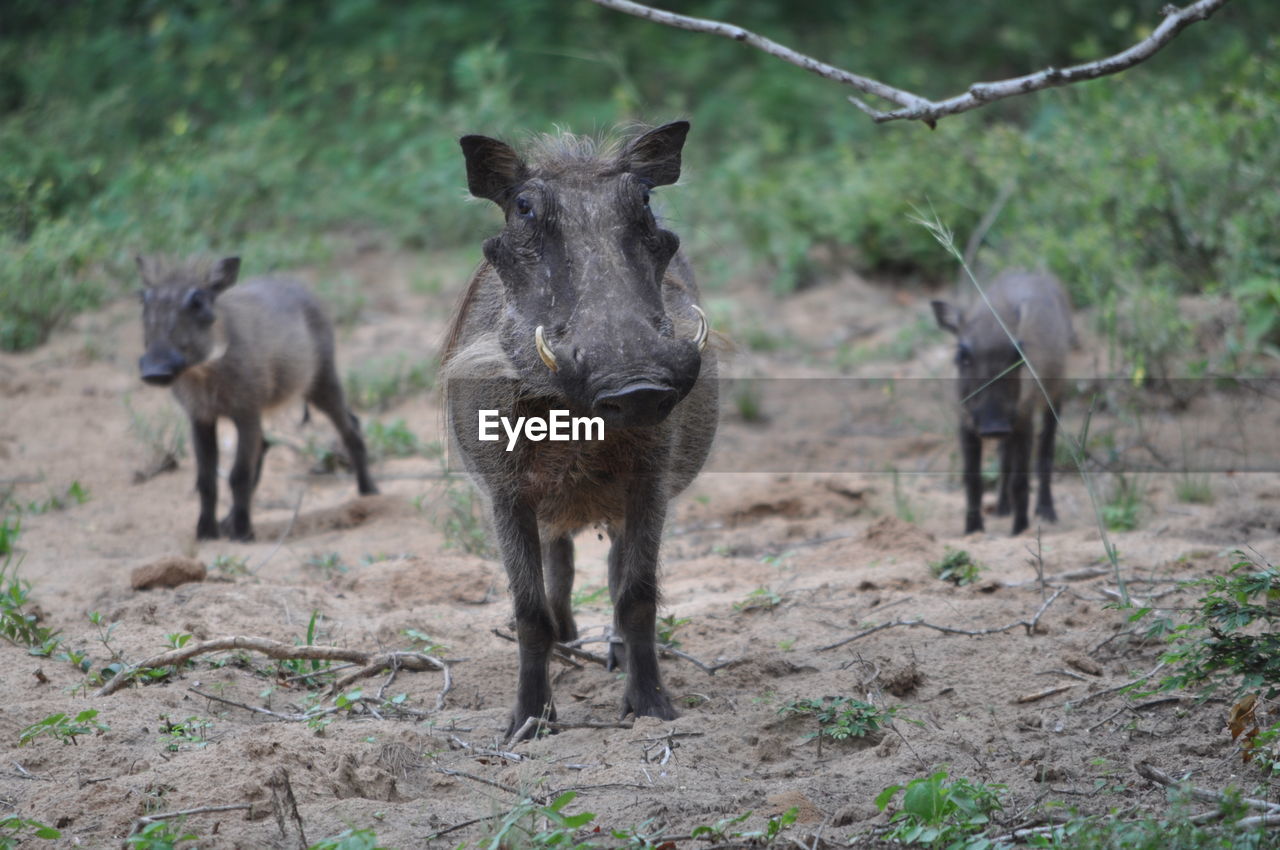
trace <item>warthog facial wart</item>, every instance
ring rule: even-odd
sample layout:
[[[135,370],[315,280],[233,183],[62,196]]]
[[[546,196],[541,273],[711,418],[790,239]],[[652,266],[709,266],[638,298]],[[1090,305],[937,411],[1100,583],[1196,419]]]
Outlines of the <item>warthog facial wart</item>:
[[[547,441],[582,441],[589,440],[602,441],[604,437],[604,421],[602,417],[571,416],[570,411],[563,409],[550,409],[546,417],[528,416],[517,416],[514,422],[496,409],[481,409],[477,411],[478,439],[487,442],[500,441],[500,436],[497,430],[499,423],[507,437],[506,451],[513,451],[522,432],[526,439],[534,442]]]

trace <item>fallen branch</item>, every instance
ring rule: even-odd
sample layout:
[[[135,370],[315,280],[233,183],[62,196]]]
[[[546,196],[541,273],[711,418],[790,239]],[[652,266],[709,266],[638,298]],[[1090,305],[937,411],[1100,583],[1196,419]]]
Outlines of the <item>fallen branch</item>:
[[[1244,797],[1229,797],[1224,794],[1182,782],[1157,768],[1148,762],[1138,762],[1134,766],[1135,771],[1141,776],[1157,784],[1167,787],[1181,787],[1198,800],[1219,805],[1242,803],[1253,809],[1264,812],[1277,820],[1268,821],[1266,825],[1273,825],[1280,822],[1280,804],[1256,798]]]
[[[1145,681],[1153,676],[1165,666],[1165,662],[1161,661],[1151,671],[1144,675],[1125,683],[1118,685],[1087,695],[1076,701],[1069,701],[1063,704],[1064,708],[1073,709],[1106,695],[1122,690]]]
[[[114,676],[95,693],[95,698],[111,695],[131,682],[138,671],[182,664],[196,656],[213,652],[233,650],[248,650],[258,652],[278,660],[315,660],[352,662],[363,666],[361,675],[372,675],[394,664],[403,669],[417,671],[432,669],[447,671],[447,664],[438,658],[418,652],[372,652],[342,647],[311,645],[297,646],[265,638],[246,636],[232,636],[205,641],[165,652],[147,659]]]
[[[1019,704],[1023,704],[1037,701],[1061,693],[1074,687],[1074,685],[1068,684],[1064,684],[1037,692],[1023,695],[1016,698],[1015,702]]]
[[[940,118],[974,109],[1000,99],[1112,75],[1147,60],[1173,40],[1186,27],[1210,17],[1230,0],[1199,0],[1181,8],[1167,4],[1161,11],[1165,19],[1145,38],[1125,50],[1102,59],[1061,69],[1050,67],[1038,72],[1006,80],[972,83],[964,93],[939,101],[934,101],[868,77],[861,76],[823,62],[733,24],[676,14],[627,0],[591,0],[600,6],[675,28],[721,36],[750,46],[817,75],[893,103],[901,108],[889,111],[878,110],[855,96],[848,97],[851,103],[878,123],[899,120],[921,120],[932,128]]]
[[[129,843],[127,838],[136,835],[143,829],[151,824],[164,820],[200,814],[236,811],[251,811],[254,807],[255,803],[232,804],[204,806],[167,812],[147,814],[136,818],[133,823],[126,839],[126,847]],[[259,807],[264,804],[258,802]]]
[[[1004,626],[972,630],[934,624],[921,620],[896,620],[875,626],[831,644],[816,648],[820,652],[835,649],[885,629],[897,627],[919,627],[932,629],[944,633],[971,636],[982,636],[1003,633],[1022,625],[1028,635],[1033,634],[1040,619],[1048,608],[1067,588],[1059,587],[1040,607],[1030,620],[1019,620]]]

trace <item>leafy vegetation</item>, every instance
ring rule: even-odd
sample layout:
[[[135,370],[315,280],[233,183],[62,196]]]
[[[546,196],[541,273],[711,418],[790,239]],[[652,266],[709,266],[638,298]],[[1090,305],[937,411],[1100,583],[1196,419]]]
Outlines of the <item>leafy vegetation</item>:
[[[182,828],[181,823],[174,823],[167,820],[159,820],[147,824],[135,833],[126,838],[125,843],[126,848],[136,848],[136,850],[176,850],[180,842],[199,841],[199,836]]]
[[[903,844],[950,850],[993,850],[1001,845],[983,835],[990,823],[992,814],[1002,809],[1001,796],[1005,789],[1003,785],[987,785],[960,777],[948,781],[947,771],[938,771],[929,776],[913,779],[905,785],[894,785],[884,789],[876,798],[875,803],[882,811],[887,810],[898,793],[903,792],[900,808],[892,814],[890,821],[893,826],[887,836]]]
[[[977,581],[981,572],[984,568],[982,564],[975,560],[967,551],[947,546],[941,560],[929,564],[931,573],[937,578],[961,586],[971,584]]]
[[[807,698],[789,701],[779,708],[778,713],[784,717],[802,716],[811,717],[816,721],[817,729],[807,734],[805,738],[841,741],[864,737],[878,731],[892,721],[897,712],[896,708],[881,708],[864,701],[842,696],[829,696],[818,699]]]
[[[22,844],[27,838],[36,838],[44,840],[53,840],[61,837],[60,831],[33,819],[25,819],[14,815],[0,816],[0,850],[14,850]]]
[[[109,726],[95,720],[99,712],[94,709],[86,709],[76,714],[73,718],[62,712],[50,715],[24,728],[19,734],[19,745],[31,744],[40,737],[49,736],[65,744],[77,744],[77,738],[88,734],[109,731]]]
[[[720,39],[669,30],[584,3],[547,10],[510,0],[489,7],[283,0],[243,9],[216,5],[80,4],[65,10],[37,0],[13,0],[0,44],[0,255],[0,349],[29,349],[70,316],[136,286],[131,260],[138,247],[177,253],[234,247],[254,272],[324,262],[372,231],[385,245],[473,252],[492,219],[487,207],[457,202],[465,182],[455,140],[463,131],[515,136],[518,129],[595,128],[647,117],[689,116],[699,133],[686,158],[700,191],[663,193],[666,209],[699,255],[711,288],[747,273],[767,275],[779,291],[795,290],[829,267],[939,279],[951,273],[948,256],[908,216],[913,207],[931,207],[960,233],[969,233],[1006,186],[1011,197],[981,250],[983,265],[1044,265],[1068,282],[1077,303],[1104,306],[1116,366],[1158,381],[1186,351],[1173,307],[1175,294],[1216,289],[1238,298],[1244,315],[1237,351],[1277,343],[1280,260],[1268,228],[1280,212],[1280,114],[1272,107],[1280,87],[1280,66],[1270,61],[1280,10],[1265,2],[1231,9],[1143,66],[1122,76],[999,104],[926,132],[915,126],[877,126],[846,105],[833,85]],[[959,80],[1101,57],[1145,34],[1157,16],[1151,3],[1135,14],[1100,0],[1077,0],[1057,11],[1052,27],[1032,7],[1001,10],[1000,38],[962,3],[913,0],[869,10],[810,3],[735,8],[735,21],[840,64],[936,94]],[[348,380],[356,404],[381,409],[431,380],[421,364],[405,362]],[[318,282],[339,321],[355,321],[364,306],[358,287],[340,275]],[[891,348],[908,353],[916,331],[907,328]],[[700,0],[684,11],[715,16],[717,5]],[[903,45],[929,45],[903,61]],[[681,62],[661,62],[676,46]]]

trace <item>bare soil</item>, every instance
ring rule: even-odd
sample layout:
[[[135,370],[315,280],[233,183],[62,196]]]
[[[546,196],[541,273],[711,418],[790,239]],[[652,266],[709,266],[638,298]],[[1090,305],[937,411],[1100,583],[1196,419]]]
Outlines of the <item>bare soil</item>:
[[[950,345],[944,334],[922,334],[905,360],[889,353],[903,332],[930,314],[925,296],[846,277],[777,303],[761,289],[710,296],[712,319],[732,336],[763,328],[783,338],[779,347],[739,345],[728,374],[759,379],[760,422],[743,421],[739,385],[729,386],[712,468],[674,505],[664,548],[664,615],[688,621],[674,632],[683,650],[715,673],[675,656],[663,659],[665,680],[683,709],[675,722],[644,718],[616,728],[621,678],[589,660],[554,665],[558,718],[574,728],[508,748],[500,738],[514,695],[515,646],[495,633],[509,631],[510,610],[500,563],[467,551],[466,482],[443,477],[437,457],[386,459],[374,467],[383,495],[358,499],[349,473],[315,474],[305,446],[335,443],[329,424],[287,408],[269,422],[272,448],[255,502],[256,543],[195,542],[194,464],[135,481],[154,460],[124,404],[153,425],[176,415],[169,394],[142,387],[135,374],[141,336],[135,304],[123,302],[81,319],[39,351],[0,357],[0,490],[24,506],[81,484],[88,501],[23,517],[17,552],[41,620],[90,661],[91,672],[159,654],[177,633],[196,641],[240,635],[301,644],[317,611],[315,642],[368,651],[416,648],[406,629],[430,635],[450,665],[452,688],[435,711],[444,682],[440,671],[381,673],[347,687],[392,703],[332,712],[322,724],[287,719],[314,705],[334,705],[317,673],[317,688],[261,654],[225,652],[200,657],[164,680],[102,696],[73,664],[0,643],[0,808],[61,828],[60,847],[117,847],[143,814],[262,801],[255,810],[194,814],[184,823],[208,848],[290,848],[268,804],[272,772],[285,769],[309,842],[355,827],[373,827],[385,847],[450,846],[483,838],[522,795],[543,801],[574,789],[571,811],[592,811],[603,831],[639,826],[671,836],[751,810],[745,829],[793,807],[799,811],[793,834],[875,847],[874,830],[888,821],[872,802],[881,789],[937,770],[1006,787],[1003,829],[1043,822],[1044,803],[1094,811],[1162,811],[1166,794],[1134,773],[1140,760],[1213,789],[1261,781],[1226,734],[1224,702],[1130,698],[1111,690],[1155,668],[1162,646],[1143,639],[1113,605],[1116,588],[1082,477],[1058,476],[1058,523],[1012,538],[1008,518],[987,517],[987,533],[964,536],[949,393]],[[1221,463],[1207,477],[1212,504],[1177,502],[1174,472],[1132,475],[1143,499],[1138,530],[1112,534],[1131,593],[1164,606],[1188,601],[1173,580],[1226,570],[1229,549],[1250,544],[1274,560],[1280,536],[1280,487],[1273,473],[1233,471]],[[450,259],[370,253],[344,266],[365,299],[359,322],[340,333],[341,370],[400,356],[409,364],[432,360],[466,270]],[[1145,409],[1099,409],[1090,425],[1123,453],[1174,424],[1207,452],[1229,430],[1266,460],[1279,426],[1276,404],[1206,390],[1179,411],[1154,397]],[[779,715],[788,700],[838,695],[899,707],[893,727],[862,740],[816,743],[811,722]],[[590,532],[578,538],[579,624],[598,638],[609,621],[604,542]],[[424,443],[441,442],[438,394],[427,390],[363,418],[404,422]],[[66,744],[46,735],[20,748],[19,732],[44,717],[93,709],[109,729]],[[203,563],[208,577],[172,588],[132,590],[131,571],[168,557]],[[964,548],[985,567],[976,583],[959,588],[930,574],[947,547]],[[1073,372],[1084,385],[1107,371],[1085,317]],[[874,625],[921,620],[979,636],[897,625],[824,650]],[[171,729],[208,720],[203,739]],[[839,405],[830,388],[842,386],[862,403]],[[230,427],[222,432],[224,467],[235,441]],[[1078,428],[1084,414],[1078,401],[1066,427]],[[277,713],[257,713],[195,692]]]

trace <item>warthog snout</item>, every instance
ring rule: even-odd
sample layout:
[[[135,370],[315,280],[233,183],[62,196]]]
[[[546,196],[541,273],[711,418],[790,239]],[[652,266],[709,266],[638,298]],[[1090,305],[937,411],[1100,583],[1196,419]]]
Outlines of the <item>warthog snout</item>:
[[[644,382],[635,382],[619,389],[597,394],[591,409],[593,414],[604,419],[606,427],[641,427],[655,425],[665,420],[681,397],[680,393],[673,387]]]
[[[149,350],[139,359],[139,366],[141,377],[146,383],[157,386],[169,386],[186,367],[187,363],[180,353],[170,348],[164,348],[157,350]]]

